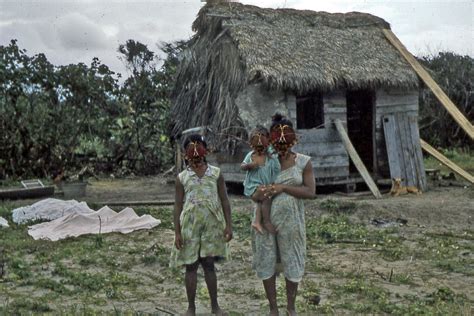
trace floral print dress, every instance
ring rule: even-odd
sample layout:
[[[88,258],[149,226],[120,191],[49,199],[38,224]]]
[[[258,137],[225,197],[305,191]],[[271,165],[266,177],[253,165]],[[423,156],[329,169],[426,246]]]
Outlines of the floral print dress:
[[[173,247],[170,264],[171,268],[194,263],[200,258],[211,256],[220,259],[228,259],[229,255],[228,245],[225,240],[224,231],[226,223],[218,193],[217,183],[220,173],[220,168],[208,164],[208,167],[203,176],[199,177],[195,172],[188,168],[179,174],[178,178],[184,188],[185,196],[185,200],[180,217],[181,233],[183,241],[183,247],[179,250]]]
[[[267,232],[261,234],[253,232],[252,244],[253,254],[253,269],[257,272],[257,277],[263,280],[270,278],[276,273],[282,271],[287,279],[294,282],[300,282],[304,273],[306,252],[306,237],[304,211],[304,206],[303,201],[285,193],[281,193],[273,198],[271,210],[271,222],[279,232],[276,235],[272,235]],[[298,186],[303,184],[303,171],[311,157],[301,154],[296,153],[295,165],[287,169],[281,171],[275,183]]]

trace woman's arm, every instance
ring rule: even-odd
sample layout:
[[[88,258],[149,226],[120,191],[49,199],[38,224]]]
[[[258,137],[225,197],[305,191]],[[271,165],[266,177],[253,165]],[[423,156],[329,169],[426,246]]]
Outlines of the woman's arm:
[[[218,180],[217,179],[218,192],[222,207],[226,223],[226,227],[224,231],[224,236],[226,239],[226,241],[230,241],[232,238],[232,231],[231,214],[231,210],[230,203],[228,198],[227,193],[225,182],[223,177],[220,173]]]
[[[303,199],[310,199],[315,197],[315,181],[312,164],[310,160],[308,162],[303,170],[303,183],[301,186],[297,186],[280,184],[276,184],[266,190],[268,195],[273,196],[283,192],[292,196],[296,198]]]
[[[175,245],[177,249],[181,249],[183,245],[182,236],[181,238],[180,216],[183,208],[184,192],[184,188],[180,181],[178,177],[177,176],[175,183],[175,193],[174,216],[175,239]]]

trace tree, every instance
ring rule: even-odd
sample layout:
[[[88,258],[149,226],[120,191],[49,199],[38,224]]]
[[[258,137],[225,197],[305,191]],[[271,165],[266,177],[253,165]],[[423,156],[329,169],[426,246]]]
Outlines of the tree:
[[[450,52],[441,52],[436,55],[423,57],[419,60],[430,72],[434,80],[440,85],[443,90],[470,122],[474,122],[474,59],[469,56],[463,56]],[[444,147],[450,147],[467,146],[474,149],[473,144],[469,137],[453,119],[435,97],[429,89],[424,89],[421,94],[420,99],[420,124],[421,136],[433,145]]]

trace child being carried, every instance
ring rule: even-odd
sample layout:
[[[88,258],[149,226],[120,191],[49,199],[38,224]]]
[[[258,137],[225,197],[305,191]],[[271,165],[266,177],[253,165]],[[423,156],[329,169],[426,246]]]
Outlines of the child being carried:
[[[244,182],[244,194],[249,197],[252,197],[257,204],[255,218],[252,225],[259,233],[263,233],[263,228],[272,234],[276,234],[276,229],[272,224],[270,219],[271,203],[271,198],[266,198],[262,200],[256,200],[255,193],[259,186],[266,185],[272,185],[275,181],[280,171],[280,164],[277,155],[269,144],[269,133],[267,129],[261,125],[257,125],[255,129],[251,132],[249,142],[252,149],[246,156],[241,165],[241,169],[247,172]]]

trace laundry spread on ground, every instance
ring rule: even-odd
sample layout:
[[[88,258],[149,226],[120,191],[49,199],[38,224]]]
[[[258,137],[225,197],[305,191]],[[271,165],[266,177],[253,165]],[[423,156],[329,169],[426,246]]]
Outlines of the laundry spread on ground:
[[[0,227],[9,227],[8,221],[2,217],[0,217]]]
[[[89,214],[79,213],[75,213],[64,216],[49,222],[37,224],[29,227],[28,234],[36,240],[43,239],[55,241],[69,237],[75,237],[86,234],[97,234],[102,233],[118,232],[126,234],[136,230],[145,229],[150,229],[160,224],[162,222],[149,215],[138,216],[133,209],[128,207],[117,213],[107,206],[103,206],[99,211],[93,211]]]
[[[45,222],[33,225],[28,227],[28,234],[36,240],[41,239],[55,241],[69,237],[75,237],[86,234],[101,234],[113,232],[118,232],[126,234],[136,230],[145,229],[150,229],[159,225],[161,221],[149,215],[138,216],[133,209],[128,207],[117,213],[106,205],[97,211],[89,208],[85,202],[79,202],[75,200],[65,201],[51,198],[40,201],[29,206],[17,208],[12,211],[12,218],[15,223],[22,224],[36,220],[48,220]]]
[[[17,208],[12,211],[12,221],[18,224],[24,224],[31,221],[40,220],[48,220],[48,221],[56,219],[66,215],[80,213],[89,213],[94,211],[84,202],[79,202],[75,200],[61,200],[52,198],[48,198],[37,202],[31,205]]]

